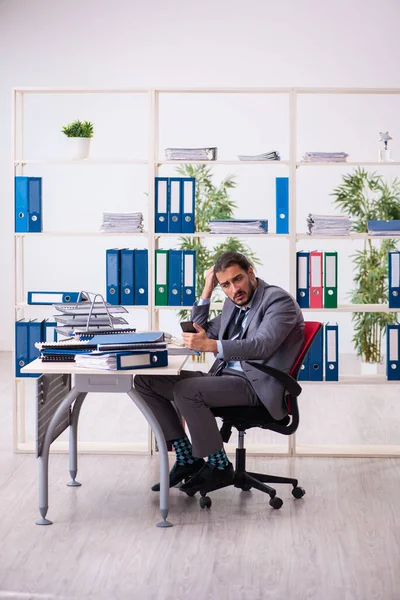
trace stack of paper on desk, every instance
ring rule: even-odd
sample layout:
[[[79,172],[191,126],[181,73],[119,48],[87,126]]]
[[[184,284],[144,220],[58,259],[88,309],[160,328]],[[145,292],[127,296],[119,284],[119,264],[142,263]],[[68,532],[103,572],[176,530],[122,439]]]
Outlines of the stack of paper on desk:
[[[102,302],[84,302],[79,304],[56,304],[52,306],[58,312],[53,316],[57,324],[56,330],[58,334],[69,336],[77,332],[91,332],[101,328],[112,332],[116,325],[129,325],[124,317],[120,316],[115,317],[113,313],[121,314],[128,312],[123,306],[117,306]]]
[[[143,368],[162,367],[168,365],[168,354],[166,349],[162,350],[142,351],[134,351],[130,352],[126,351],[112,352],[108,353],[95,351],[88,354],[76,354],[75,361],[76,366],[90,369],[111,370],[139,369]]]

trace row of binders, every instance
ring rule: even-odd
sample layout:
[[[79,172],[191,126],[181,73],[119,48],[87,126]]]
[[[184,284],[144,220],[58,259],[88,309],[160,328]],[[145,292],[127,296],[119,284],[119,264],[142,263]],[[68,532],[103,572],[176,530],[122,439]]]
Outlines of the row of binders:
[[[337,324],[326,323],[319,331],[314,339],[307,355],[300,370],[298,378],[299,381],[333,381],[338,381],[339,377],[338,328]]]
[[[42,177],[37,177],[15,176],[15,192],[14,196],[15,208],[15,233],[24,232],[37,233],[42,231]]]
[[[195,201],[196,185],[195,178],[187,177],[155,177],[155,233],[195,233]]]
[[[106,249],[106,298],[108,303],[114,305],[139,305],[144,306],[148,305],[148,249]]]
[[[193,305],[195,298],[196,264],[196,250],[160,250],[155,250],[155,304],[159,306],[189,306]]]
[[[300,308],[337,308],[337,275],[338,259],[337,252],[307,251],[298,251],[297,256],[296,298]]]
[[[43,320],[27,320],[23,319],[15,322],[15,369],[16,377],[35,377],[39,374],[25,374],[21,373],[21,369],[29,363],[39,357],[39,351],[34,344],[44,342],[53,343],[57,341],[56,322],[51,322],[47,319]]]

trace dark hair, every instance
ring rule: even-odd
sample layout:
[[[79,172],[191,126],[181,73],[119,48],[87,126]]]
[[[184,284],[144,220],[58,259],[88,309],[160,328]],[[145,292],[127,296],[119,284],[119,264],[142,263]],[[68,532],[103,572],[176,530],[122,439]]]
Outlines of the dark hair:
[[[214,278],[216,278],[216,273],[223,271],[232,266],[237,265],[245,271],[248,272],[250,268],[253,268],[253,266],[247,258],[241,253],[232,251],[229,251],[222,254],[217,260],[214,266]]]

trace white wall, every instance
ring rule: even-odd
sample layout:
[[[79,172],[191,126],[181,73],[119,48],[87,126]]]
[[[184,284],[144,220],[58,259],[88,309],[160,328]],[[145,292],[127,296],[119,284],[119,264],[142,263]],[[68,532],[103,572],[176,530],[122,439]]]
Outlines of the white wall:
[[[14,317],[13,311],[11,258],[12,254],[13,208],[11,158],[11,88],[20,86],[77,87],[215,86],[305,86],[400,87],[398,29],[400,6],[396,1],[360,1],[327,3],[314,0],[277,2],[249,0],[245,3],[227,0],[195,2],[162,1],[134,2],[127,0],[71,0],[67,2],[38,0],[0,0],[0,199],[3,217],[0,222],[1,282],[0,308],[4,323],[0,333],[0,349],[11,349]],[[400,131],[395,119],[397,108],[392,105],[390,120],[382,105],[371,107],[371,113],[380,112],[382,119],[370,123],[370,129],[365,131],[365,120],[360,120],[354,139],[346,139],[346,121],[334,111],[330,113],[329,124],[332,132],[341,131],[336,143],[348,142],[356,153],[361,147],[375,153],[377,132],[388,128],[394,138],[392,149],[400,157]],[[325,201],[338,176],[324,172],[318,181],[304,182],[304,212],[314,194],[312,209],[318,210],[322,188]],[[54,254],[42,252],[40,275],[54,271]],[[320,125],[311,129],[310,143],[325,139]],[[357,106],[343,109],[351,123],[358,118]],[[272,283],[275,274],[271,272],[262,275]],[[78,268],[78,278],[86,276],[84,270]],[[108,121],[113,122],[117,114],[110,112]],[[305,119],[304,130],[310,132],[310,126]],[[319,113],[310,108],[312,119]],[[65,274],[68,287],[71,274]],[[260,200],[253,208],[260,209]],[[171,116],[178,122],[179,115]]]

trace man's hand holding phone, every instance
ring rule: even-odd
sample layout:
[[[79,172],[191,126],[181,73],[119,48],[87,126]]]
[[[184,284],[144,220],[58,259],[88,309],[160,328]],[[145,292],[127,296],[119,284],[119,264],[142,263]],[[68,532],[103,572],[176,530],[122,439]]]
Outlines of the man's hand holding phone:
[[[204,329],[191,321],[180,322],[183,332],[182,338],[185,346],[193,350],[196,350],[200,352],[211,352],[216,353],[218,350],[216,341],[208,338]]]

